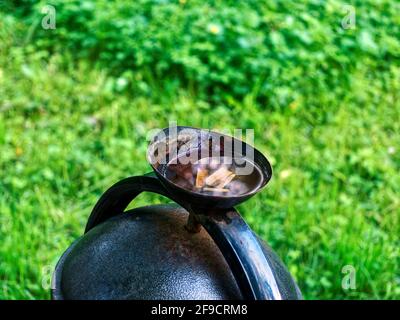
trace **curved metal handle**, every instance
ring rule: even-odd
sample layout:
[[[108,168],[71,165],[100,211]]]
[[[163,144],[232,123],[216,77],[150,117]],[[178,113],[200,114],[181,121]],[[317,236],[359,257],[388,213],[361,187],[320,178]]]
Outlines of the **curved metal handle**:
[[[108,189],[101,197],[96,204],[89,217],[85,230],[86,233],[97,225],[107,220],[112,217],[124,212],[131,201],[144,191],[156,193],[172,199],[167,191],[160,182],[153,172],[140,176],[129,177],[118,182]]]
[[[263,252],[259,242],[256,236],[234,208],[226,209],[216,209],[194,208],[182,199],[177,199],[168,192],[153,172],[142,176],[131,177],[120,181],[107,190],[101,197],[95,206],[87,222],[85,233],[106,220],[123,212],[132,200],[142,192],[146,191],[156,193],[168,197],[189,211],[189,222],[193,223],[191,230],[195,229],[196,225],[200,224],[204,227],[220,249],[225,259],[230,267],[244,298],[251,300],[280,300],[281,296],[276,280],[269,263]]]
[[[221,209],[205,214],[196,215],[196,219],[207,231],[216,243],[224,256],[231,270],[245,299],[254,300],[281,300],[282,297],[269,262],[264,254],[259,241],[253,232],[234,208],[230,208],[225,210]]]

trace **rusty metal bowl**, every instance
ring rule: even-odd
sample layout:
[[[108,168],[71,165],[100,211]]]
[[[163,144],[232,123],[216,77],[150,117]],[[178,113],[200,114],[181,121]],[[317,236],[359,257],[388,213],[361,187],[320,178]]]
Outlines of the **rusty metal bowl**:
[[[155,135],[148,148],[147,158],[155,173],[162,183],[176,198],[185,199],[186,202],[200,207],[227,208],[233,207],[245,201],[263,189],[271,179],[272,175],[272,169],[268,160],[263,154],[253,147],[238,139],[219,133],[207,130],[184,126],[177,126],[175,132],[171,133],[171,128],[165,128]],[[170,143],[182,144],[185,148],[185,152],[195,150],[201,157],[201,152],[197,150],[209,149],[209,139],[215,139],[212,141],[223,141],[224,146],[216,145],[229,154],[223,153],[220,156],[230,156],[233,158],[238,155],[245,156],[252,153],[254,159],[251,161],[261,174],[261,182],[258,187],[249,192],[238,195],[231,196],[203,194],[191,191],[181,187],[166,178],[166,171],[171,155],[167,152]],[[163,155],[158,154],[160,149],[167,151]],[[181,137],[186,140],[180,142],[180,137]],[[211,150],[215,152],[221,150]]]

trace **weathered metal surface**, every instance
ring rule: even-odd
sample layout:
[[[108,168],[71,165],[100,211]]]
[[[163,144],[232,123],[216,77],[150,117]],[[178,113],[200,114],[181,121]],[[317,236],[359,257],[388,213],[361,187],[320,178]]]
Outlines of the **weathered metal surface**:
[[[197,233],[189,233],[185,228],[188,213],[176,205],[160,205],[140,208],[127,212],[95,227],[76,242],[60,261],[55,271],[53,298],[58,299],[241,299],[242,297],[230,269],[216,245],[204,229]]]
[[[281,300],[282,298],[275,276],[272,272],[270,263],[263,252],[262,245],[252,231],[234,208],[225,210],[219,210],[212,214],[208,211],[206,215],[199,213],[197,216],[198,221],[202,224],[217,244],[219,248],[226,258],[228,263],[237,279],[238,284],[245,298],[257,300],[261,299],[276,300]]]
[[[201,207],[224,208],[230,208],[239,204],[245,201],[254,195],[267,185],[272,176],[272,169],[270,163],[264,155],[256,149],[242,141],[236,139],[216,132],[208,131],[196,128],[181,126],[177,126],[177,134],[185,130],[191,130],[193,134],[197,134],[201,143],[205,131],[207,136],[211,137],[217,141],[224,141],[223,137],[232,143],[232,147],[226,149],[234,152],[234,146],[239,146],[240,154],[244,155],[250,153],[254,155],[254,159],[252,159],[260,170],[262,175],[262,182],[258,188],[250,192],[244,194],[226,197],[222,196],[214,196],[193,192],[180,187],[165,178],[165,173],[167,169],[168,160],[166,160],[161,163],[151,163],[153,169],[162,184],[169,193],[171,195],[175,197],[175,201],[183,199],[188,203]],[[163,130],[165,135],[168,137],[170,133],[168,128]],[[220,150],[224,150],[223,145],[222,145]],[[182,205],[180,201],[177,202]]]
[[[197,233],[188,233],[184,227],[189,214],[179,206],[171,204],[138,208],[119,215],[97,226],[73,244],[61,258],[55,272],[52,293],[53,299],[242,299],[243,296],[227,263],[213,240],[203,228]],[[302,298],[296,285],[283,264],[270,248],[260,241],[260,245],[265,256],[269,263],[281,295],[283,299],[297,299]]]

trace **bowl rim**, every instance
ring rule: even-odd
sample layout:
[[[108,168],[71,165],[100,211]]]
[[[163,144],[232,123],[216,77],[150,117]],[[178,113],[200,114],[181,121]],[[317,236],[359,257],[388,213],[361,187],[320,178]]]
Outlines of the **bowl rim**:
[[[162,182],[167,182],[167,184],[191,196],[203,198],[204,200],[217,199],[223,199],[238,200],[250,197],[263,190],[272,178],[273,174],[272,166],[266,156],[265,156],[257,149],[253,146],[243,141],[231,136],[224,134],[208,129],[204,129],[188,126],[177,126],[177,134],[184,129],[191,129],[198,132],[206,131],[210,134],[226,137],[234,140],[239,141],[247,146],[249,146],[253,149],[255,154],[254,160],[251,160],[252,166],[253,164],[262,175],[262,181],[258,187],[248,192],[237,195],[225,196],[227,195],[212,195],[191,191],[182,187],[178,185],[172,181],[166,178],[160,170],[152,164],[149,154],[153,141],[150,142],[147,149],[146,157],[148,162],[156,174]],[[256,157],[260,159],[266,166],[268,172],[261,167],[255,159]],[[168,133],[169,127],[160,130],[154,137],[160,132]],[[165,136],[168,137],[169,133]]]

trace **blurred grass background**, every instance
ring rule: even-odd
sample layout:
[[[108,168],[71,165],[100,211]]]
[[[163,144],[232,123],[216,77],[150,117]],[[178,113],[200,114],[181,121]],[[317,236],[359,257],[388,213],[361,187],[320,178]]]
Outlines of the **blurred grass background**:
[[[150,129],[167,127],[170,120],[177,120],[178,124],[217,129],[251,128],[255,130],[255,145],[272,160],[275,175],[267,189],[238,208],[251,226],[277,251],[294,275],[306,299],[400,299],[400,195],[400,5],[398,1],[376,0],[342,2],[335,0],[270,1],[154,0],[121,1],[87,0],[43,1],[21,0],[0,2],[0,299],[49,299],[49,282],[52,270],[61,254],[82,232],[91,209],[102,192],[119,179],[150,171],[145,159],[147,133]],[[356,290],[342,290],[342,267],[352,264],[356,271]],[[49,4],[56,8],[56,30],[42,28],[43,7]],[[352,5],[356,15],[356,28],[344,29],[340,22],[348,14],[346,4]],[[135,206],[164,201],[152,195],[141,195]]]

